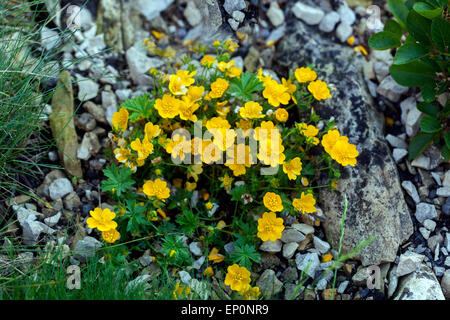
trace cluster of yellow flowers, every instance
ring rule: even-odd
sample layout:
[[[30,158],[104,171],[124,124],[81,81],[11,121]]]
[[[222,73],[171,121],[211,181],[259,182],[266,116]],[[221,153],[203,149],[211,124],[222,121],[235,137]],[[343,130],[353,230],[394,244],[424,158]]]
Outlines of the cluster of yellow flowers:
[[[107,208],[102,210],[101,208],[96,208],[90,212],[90,217],[86,221],[89,228],[93,229],[97,228],[101,233],[102,231],[102,236],[105,241],[109,243],[114,243],[119,238],[120,234],[116,229],[118,224],[112,220],[115,218],[116,214]]]
[[[184,59],[178,70],[167,74],[150,70],[155,86],[151,96],[147,96],[149,108],[140,112],[138,107],[129,108],[130,103],[125,103],[112,117],[113,131],[110,135],[116,160],[133,171],[138,180],[134,196],[151,208],[149,215],[151,221],[156,221],[158,213],[165,219],[164,205],[179,206],[179,199],[174,203],[172,196],[178,196],[180,188],[190,192],[196,190],[200,177],[205,177],[210,189],[204,199],[204,209],[208,214],[216,209],[218,189],[225,190],[229,195],[238,184],[234,179],[251,186],[250,190],[263,191],[261,211],[262,215],[257,222],[257,237],[263,241],[280,239],[285,226],[283,219],[276,213],[307,214],[316,212],[316,202],[313,191],[322,161],[329,166],[320,170],[332,168],[332,159],[343,166],[355,166],[358,152],[346,136],[341,136],[332,122],[327,122],[325,126],[317,126],[318,116],[312,107],[313,102],[332,98],[327,83],[319,79],[315,71],[309,67],[299,67],[287,78],[279,80],[260,69],[256,75],[243,72],[229,56],[238,48],[235,42],[228,40],[222,43],[215,41],[213,45],[217,55],[205,54],[200,60],[200,64],[189,64],[190,59]],[[229,269],[224,282],[246,299],[256,298],[260,295],[259,288],[250,286],[250,271],[234,263]],[[103,238],[110,243],[116,241],[119,235],[114,221],[115,213],[96,208],[87,224],[104,232]],[[214,246],[209,252],[208,260],[215,264],[223,262],[227,258]],[[241,194],[253,208],[260,205],[262,197],[258,194]],[[175,298],[188,295],[190,290],[177,284],[173,294]],[[258,171],[265,166],[270,169],[276,169],[273,177],[258,176]],[[309,110],[311,114],[301,115],[289,111],[292,107],[302,110]],[[284,193],[278,187],[294,190],[297,195]],[[214,228],[220,230],[227,225],[222,219]],[[214,272],[211,267],[204,271],[204,276],[211,276]],[[325,151],[320,158],[313,159],[320,151],[322,146]],[[155,53],[156,47],[147,41],[146,45]],[[169,257],[176,257],[177,251],[169,251]],[[251,141],[255,141],[259,150],[254,150]],[[333,171],[330,177],[339,177]]]

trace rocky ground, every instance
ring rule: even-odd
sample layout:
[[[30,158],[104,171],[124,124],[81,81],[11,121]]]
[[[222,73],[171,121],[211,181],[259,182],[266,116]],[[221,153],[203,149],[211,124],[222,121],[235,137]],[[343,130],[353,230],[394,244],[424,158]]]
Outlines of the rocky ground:
[[[69,72],[60,76],[77,79],[76,85],[57,88],[43,124],[55,134],[68,122],[64,135],[56,138],[58,148],[48,154],[47,163],[63,165],[65,170],[46,170],[35,191],[41,201],[35,201],[23,194],[10,199],[19,222],[9,227],[8,236],[22,237],[24,245],[62,244],[65,250],[85,251],[102,245],[91,234],[85,223],[90,210],[97,206],[110,206],[99,187],[107,160],[105,154],[112,115],[126,99],[146,93],[153,84],[147,73],[151,68],[167,71],[162,57],[148,53],[142,43],[148,37],[162,48],[174,48],[180,54],[188,49],[182,45],[189,41],[198,41],[208,44],[214,40],[235,39],[241,46],[233,57],[238,66],[252,72],[261,67],[280,77],[297,67],[312,64],[333,88],[333,99],[316,107],[323,118],[333,118],[359,150],[358,166],[345,170],[335,192],[321,191],[318,204],[326,218],[320,226],[306,216],[299,221],[286,219],[286,228],[280,241],[261,244],[262,260],[256,274],[261,292],[269,298],[270,291],[283,300],[292,294],[302,270],[309,264],[308,276],[313,280],[331,265],[320,260],[329,251],[336,259],[340,220],[343,209],[343,194],[347,194],[349,202],[343,247],[344,252],[350,251],[360,242],[375,234],[376,240],[360,252],[356,258],[343,264],[337,275],[337,299],[345,300],[360,299],[450,299],[450,165],[442,160],[439,150],[432,147],[412,162],[407,161],[408,140],[418,132],[421,114],[415,106],[421,95],[417,90],[403,87],[395,83],[388,70],[393,58],[390,51],[371,51],[365,43],[375,30],[366,9],[369,4],[379,5],[382,23],[388,16],[384,1],[354,0],[349,2],[326,0],[279,1],[210,0],[206,1],[166,0],[100,0],[97,6],[93,0],[82,12],[81,29],[74,33],[74,43],[61,44],[57,34],[48,28],[42,33],[42,50],[65,45],[61,62]],[[327,276],[318,282],[315,291],[308,289],[299,292],[306,299],[327,299],[333,274]],[[376,264],[381,270],[381,286],[379,290],[367,288],[368,267]],[[197,260],[193,267],[200,270],[205,259],[194,243],[189,243],[190,250]],[[182,270],[178,275],[188,285],[193,280]],[[83,262],[86,257],[85,253],[72,257],[73,263]],[[163,32],[166,36],[158,40],[152,31]],[[23,253],[21,258],[32,260],[34,253]],[[63,14],[56,23],[63,28],[65,23]],[[151,263],[148,259],[141,259],[143,267]],[[234,250],[231,242],[224,248],[228,251]],[[48,2],[49,8],[59,2],[53,0]],[[80,59],[79,63],[69,64],[74,59]],[[81,177],[69,181],[68,176]],[[69,114],[77,114],[71,121]],[[445,103],[446,96],[438,101]],[[61,1],[63,8],[67,1]]]

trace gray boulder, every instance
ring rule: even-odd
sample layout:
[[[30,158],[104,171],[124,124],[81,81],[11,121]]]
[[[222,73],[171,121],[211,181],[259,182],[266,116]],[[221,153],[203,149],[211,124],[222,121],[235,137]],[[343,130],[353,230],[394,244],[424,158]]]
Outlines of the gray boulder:
[[[289,15],[287,19],[286,35],[278,48],[277,57],[280,64],[289,68],[292,73],[295,68],[311,64],[319,70],[318,78],[325,81],[333,87],[332,98],[315,104],[315,109],[324,120],[334,117],[341,134],[348,136],[351,143],[355,144],[359,152],[357,166],[341,168],[342,177],[337,181],[336,190],[320,189],[318,203],[326,214],[326,220],[324,225],[329,242],[334,248],[338,247],[341,220],[344,204],[344,194],[348,200],[347,218],[345,222],[345,234],[342,247],[343,253],[350,252],[361,242],[374,236],[375,240],[369,245],[363,248],[356,256],[365,266],[394,261],[399,245],[409,238],[413,231],[412,221],[403,195],[396,167],[384,137],[383,130],[384,118],[376,110],[363,78],[363,65],[364,59],[362,55],[355,55],[352,49],[336,43],[319,35],[314,29]]]

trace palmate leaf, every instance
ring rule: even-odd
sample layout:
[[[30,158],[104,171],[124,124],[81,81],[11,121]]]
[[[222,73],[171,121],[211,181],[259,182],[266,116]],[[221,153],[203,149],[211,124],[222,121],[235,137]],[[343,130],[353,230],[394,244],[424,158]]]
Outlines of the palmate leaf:
[[[120,106],[131,112],[129,118],[131,122],[138,120],[138,118],[142,117],[146,119],[150,117],[155,101],[150,99],[150,97],[147,93],[143,95],[132,99],[128,99]]]
[[[252,94],[263,89],[262,82],[253,74],[246,72],[244,72],[239,79],[235,78],[230,81],[230,86],[229,93],[235,94],[237,96],[241,97],[245,100],[248,101],[252,100]]]
[[[130,168],[124,167],[117,167],[114,163],[106,168],[103,172],[108,179],[102,182],[102,191],[107,192],[105,191],[110,191],[116,193],[120,197],[122,193],[130,189],[134,185],[135,181],[131,178],[132,172]]]
[[[235,252],[230,255],[232,262],[244,267],[250,270],[252,265],[252,262],[256,263],[260,263],[260,254],[259,254],[254,246],[246,244],[241,245],[237,244],[235,244]]]

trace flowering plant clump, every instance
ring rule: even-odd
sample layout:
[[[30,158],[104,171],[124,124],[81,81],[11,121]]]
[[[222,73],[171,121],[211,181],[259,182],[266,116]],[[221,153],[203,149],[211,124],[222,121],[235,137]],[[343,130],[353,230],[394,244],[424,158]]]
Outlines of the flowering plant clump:
[[[339,177],[341,166],[355,166],[358,152],[347,137],[341,136],[334,122],[321,120],[312,107],[318,101],[333,98],[329,88],[311,67],[301,67],[286,78],[278,80],[275,75],[259,70],[257,74],[245,72],[230,58],[238,45],[229,39],[222,43],[215,41],[208,55],[206,48],[193,53],[197,60],[185,56],[173,65],[170,74],[151,69],[150,73],[154,82],[153,90],[145,95],[125,101],[112,118],[113,130],[109,133],[113,163],[103,171],[107,179],[103,182],[102,190],[109,193],[118,214],[114,222],[112,215],[104,211],[105,218],[95,211],[88,223],[102,231],[120,229],[120,234],[103,235],[105,241],[133,242],[133,251],[150,251],[159,265],[180,268],[188,266],[193,263],[188,244],[194,240],[206,258],[199,273],[206,277],[213,275],[223,264],[229,265],[224,283],[246,300],[259,297],[259,288],[250,286],[250,268],[260,261],[259,247],[262,241],[275,241],[280,238],[285,227],[283,217],[315,213],[316,191],[320,186],[332,188]],[[187,292],[178,285],[173,292],[176,298]],[[224,245],[231,241],[235,244],[232,253],[226,253]],[[150,51],[157,50],[146,41]]]

